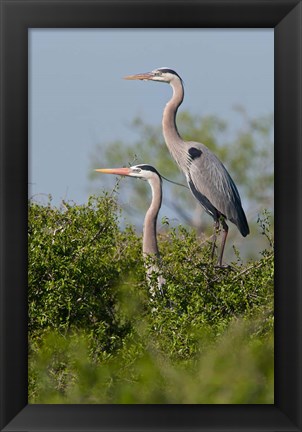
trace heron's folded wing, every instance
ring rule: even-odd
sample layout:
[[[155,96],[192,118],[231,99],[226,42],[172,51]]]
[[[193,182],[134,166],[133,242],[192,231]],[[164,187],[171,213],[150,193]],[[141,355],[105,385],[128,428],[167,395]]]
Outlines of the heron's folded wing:
[[[236,217],[236,208],[241,205],[240,197],[235,184],[224,166],[218,158],[205,146],[199,143],[192,142],[188,152],[200,156],[189,159],[188,182],[193,194],[211,214],[214,208],[220,213],[231,220]]]

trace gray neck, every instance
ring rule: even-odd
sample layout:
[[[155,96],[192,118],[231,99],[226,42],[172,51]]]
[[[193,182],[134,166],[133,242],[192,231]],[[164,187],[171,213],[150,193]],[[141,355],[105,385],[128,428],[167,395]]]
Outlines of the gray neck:
[[[151,187],[152,193],[152,199],[151,204],[146,214],[144,222],[143,245],[143,254],[152,255],[159,255],[158,244],[157,246],[156,227],[158,214],[161,206],[162,198],[162,193],[161,180],[157,177],[153,177],[149,182]]]
[[[182,139],[179,134],[176,124],[176,116],[178,108],[182,102],[184,95],[184,91],[182,83],[179,78],[174,78],[170,83],[173,90],[173,95],[170,101],[166,105],[163,114],[162,122],[163,132],[166,144],[173,157],[174,157],[179,165],[180,159],[182,153],[180,147],[183,143]]]

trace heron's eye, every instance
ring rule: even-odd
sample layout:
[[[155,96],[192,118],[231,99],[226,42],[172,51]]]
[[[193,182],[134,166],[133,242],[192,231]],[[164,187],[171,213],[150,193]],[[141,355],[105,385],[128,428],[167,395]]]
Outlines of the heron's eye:
[[[141,169],[139,168],[133,168],[132,171],[136,173],[142,172],[141,171]]]

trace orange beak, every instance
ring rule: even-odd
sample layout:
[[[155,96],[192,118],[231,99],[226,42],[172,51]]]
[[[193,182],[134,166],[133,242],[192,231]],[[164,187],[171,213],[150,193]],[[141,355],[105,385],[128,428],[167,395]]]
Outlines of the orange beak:
[[[118,175],[127,176],[131,173],[131,170],[128,168],[115,168],[111,169],[95,169],[95,171],[107,174],[114,174]]]
[[[124,79],[129,80],[148,80],[152,79],[154,75],[153,74],[152,72],[147,72],[149,73],[140,73],[138,74],[125,76]]]

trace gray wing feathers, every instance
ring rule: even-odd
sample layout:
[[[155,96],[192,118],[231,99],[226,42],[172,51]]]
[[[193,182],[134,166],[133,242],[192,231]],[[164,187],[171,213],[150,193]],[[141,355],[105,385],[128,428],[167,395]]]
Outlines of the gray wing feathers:
[[[249,233],[247,221],[241,204],[241,200],[236,186],[225,167],[220,161],[207,147],[200,143],[191,142],[187,143],[190,148],[193,146],[201,151],[200,156],[194,159],[188,158],[188,165],[187,179],[192,192],[201,203],[204,208],[212,214],[213,212],[211,208],[205,208],[208,201],[223,215],[237,226],[244,237]],[[204,196],[206,200],[202,200],[200,196]],[[194,185],[194,189],[190,184],[190,181]]]

